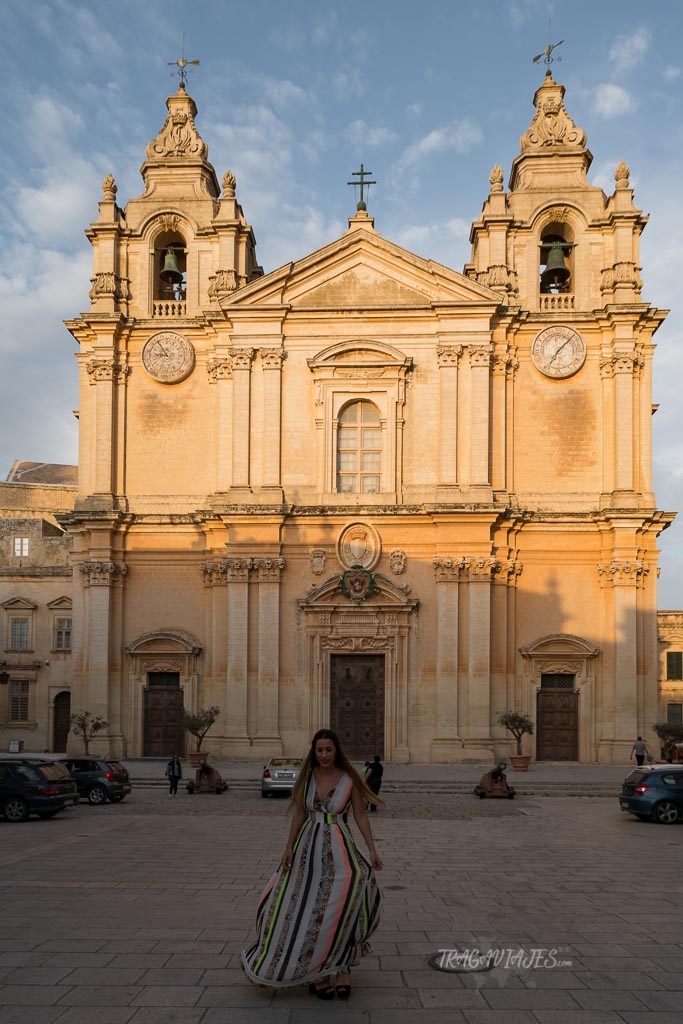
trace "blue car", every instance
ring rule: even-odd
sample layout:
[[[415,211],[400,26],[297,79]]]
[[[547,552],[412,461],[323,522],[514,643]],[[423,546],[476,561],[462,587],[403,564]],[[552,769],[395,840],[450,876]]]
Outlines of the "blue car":
[[[622,811],[634,814],[642,821],[652,821],[663,824],[672,824],[683,820],[683,766],[662,765],[634,769],[624,780],[619,798]]]

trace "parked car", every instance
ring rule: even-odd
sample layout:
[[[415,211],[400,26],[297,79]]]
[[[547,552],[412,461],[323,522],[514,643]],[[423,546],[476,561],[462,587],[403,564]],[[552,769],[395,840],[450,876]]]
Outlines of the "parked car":
[[[78,803],[77,787],[68,770],[61,764],[40,759],[20,758],[3,758],[0,762],[0,808],[5,819],[10,822],[20,822],[26,820],[32,813],[41,818],[52,818],[66,806]]]
[[[271,759],[263,769],[261,784],[261,795],[263,799],[275,793],[286,793],[290,794],[304,762],[302,758],[277,757]]]
[[[120,802],[132,791],[128,771],[118,761],[89,757],[69,757],[60,762],[69,770],[75,781],[79,796],[85,797],[92,805],[101,805],[107,801]]]
[[[653,821],[663,824],[672,824],[683,819],[683,766],[667,765],[637,768],[624,779],[619,799],[621,810],[635,815],[641,820]]]

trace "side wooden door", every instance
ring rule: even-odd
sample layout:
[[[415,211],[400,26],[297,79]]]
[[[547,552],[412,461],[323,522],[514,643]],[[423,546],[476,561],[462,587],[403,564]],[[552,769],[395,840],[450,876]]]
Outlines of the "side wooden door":
[[[347,754],[354,760],[372,760],[375,754],[384,755],[384,688],[385,660],[384,655],[331,655],[331,704],[330,717],[331,729],[336,732]]]

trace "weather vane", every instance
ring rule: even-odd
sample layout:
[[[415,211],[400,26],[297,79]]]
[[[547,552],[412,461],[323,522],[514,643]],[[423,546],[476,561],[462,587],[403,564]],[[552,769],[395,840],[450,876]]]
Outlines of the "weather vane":
[[[550,64],[556,61],[560,62],[562,58],[558,56],[552,57],[553,50],[560,46],[565,40],[561,40],[553,45],[551,42],[551,18],[549,18],[548,39],[548,44],[544,50],[533,58],[533,63],[537,64],[543,57],[543,62],[547,67],[546,74],[550,74]]]
[[[168,63],[169,66],[176,66],[178,69],[177,73],[180,79],[181,87],[184,89],[188,74],[192,73],[192,69],[188,66],[199,66],[200,60],[187,60],[184,55],[185,34],[183,32],[182,43],[182,55],[180,59]],[[172,72],[171,75],[172,76],[177,72]]]
[[[358,176],[360,180],[347,182],[347,185],[351,185],[355,186],[360,185],[360,200],[357,204],[357,211],[366,211],[367,208],[364,199],[364,191],[365,187],[368,187],[377,183],[376,181],[370,181],[366,180],[366,175],[370,175],[374,172],[369,171],[365,171],[363,163],[361,163],[359,172],[352,172],[352,176]]]

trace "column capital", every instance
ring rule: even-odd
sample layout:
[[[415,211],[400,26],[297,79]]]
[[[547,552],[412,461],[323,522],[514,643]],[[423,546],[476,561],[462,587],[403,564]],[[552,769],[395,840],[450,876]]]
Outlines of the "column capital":
[[[457,367],[458,363],[463,351],[463,346],[460,344],[453,344],[451,345],[439,345],[437,348],[437,358],[439,368],[453,367]]]
[[[232,371],[233,365],[231,357],[219,358],[216,357],[209,360],[207,364],[207,370],[209,383],[214,383],[218,380],[228,379],[232,379]]]
[[[644,581],[650,571],[650,564],[640,559],[612,559],[611,561],[598,563],[597,569],[601,585],[606,586],[611,585],[634,586]]]
[[[470,344],[468,348],[470,363],[471,367],[484,368],[489,368],[491,364],[493,348],[489,342],[482,344]]]
[[[122,584],[123,578],[127,575],[128,569],[124,563],[115,563],[111,561],[92,561],[88,560],[79,564],[78,568],[83,577],[84,586],[113,586],[117,581]]]
[[[86,370],[90,379],[90,383],[94,385],[100,382],[126,383],[127,378],[132,369],[126,364],[114,359],[98,358],[91,358],[85,364]]]
[[[240,349],[233,349],[231,353],[232,366],[233,370],[249,370],[254,357],[255,351],[253,348],[242,348]]]
[[[264,370],[280,370],[286,355],[282,349],[272,348],[261,348],[259,351]]]

